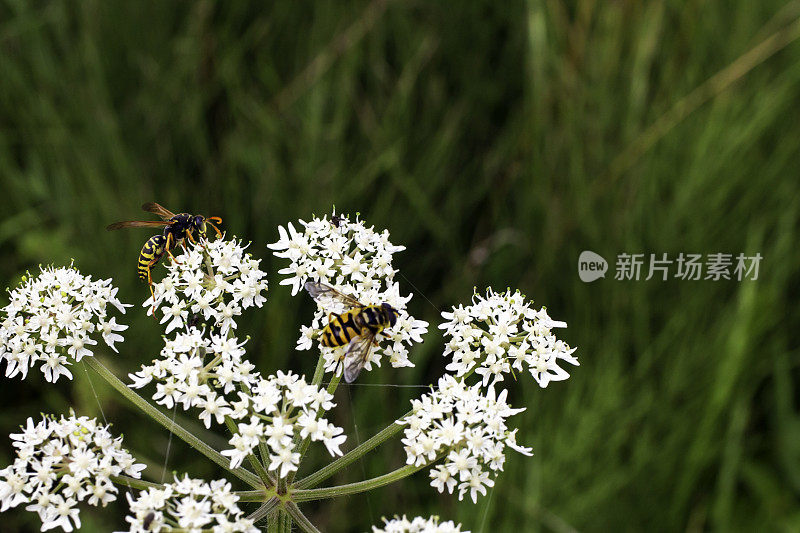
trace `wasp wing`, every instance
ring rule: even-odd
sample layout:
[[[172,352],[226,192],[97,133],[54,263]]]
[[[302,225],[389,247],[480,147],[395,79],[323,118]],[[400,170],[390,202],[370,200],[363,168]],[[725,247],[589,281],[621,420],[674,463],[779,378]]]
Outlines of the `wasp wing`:
[[[167,221],[121,221],[109,225],[106,229],[109,231],[121,229],[125,228],[146,227],[162,227],[172,224]]]
[[[154,202],[149,202],[142,205],[143,210],[160,216],[163,220],[169,220],[176,215],[159,204]]]
[[[352,297],[344,294],[338,291],[332,287],[323,283],[309,281],[304,284],[304,289],[311,295],[313,299],[320,303],[325,307],[331,302],[336,302],[341,303],[350,308],[357,307],[365,307],[359,301]]]
[[[375,333],[369,332],[361,336],[354,338],[349,344],[344,356],[344,378],[347,383],[352,383],[356,379],[367,362],[374,344]]]

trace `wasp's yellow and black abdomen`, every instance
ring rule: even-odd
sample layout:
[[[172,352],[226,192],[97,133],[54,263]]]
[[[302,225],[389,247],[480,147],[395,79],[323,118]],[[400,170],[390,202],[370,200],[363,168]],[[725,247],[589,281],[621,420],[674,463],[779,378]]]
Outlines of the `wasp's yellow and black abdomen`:
[[[146,282],[150,280],[150,268],[161,259],[166,250],[166,238],[161,234],[152,237],[146,241],[141,250],[138,260],[137,270],[139,278]]]

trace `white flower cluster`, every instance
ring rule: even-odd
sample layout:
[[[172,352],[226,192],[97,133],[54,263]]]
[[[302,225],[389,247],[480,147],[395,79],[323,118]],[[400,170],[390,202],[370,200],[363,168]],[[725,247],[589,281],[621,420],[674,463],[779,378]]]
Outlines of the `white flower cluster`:
[[[489,474],[495,475],[504,468],[506,446],[526,455],[531,455],[531,449],[516,444],[516,429],[510,432],[506,424],[507,418],[526,409],[513,409],[506,402],[507,391],[503,390],[497,396],[492,385],[486,391],[478,384],[469,386],[449,375],[445,375],[438,381],[438,389],[426,394],[420,399],[412,400],[413,413],[396,423],[407,426],[402,440],[407,456],[407,464],[424,465],[444,457],[444,463],[430,470],[431,485],[443,493],[446,488],[450,494],[458,484],[460,501],[468,491],[474,503],[478,493],[486,494],[486,488],[495,485]]]
[[[58,268],[50,267],[43,268],[37,277],[26,276],[21,284],[9,293],[10,303],[0,311],[0,360],[6,360],[6,377],[21,376],[24,380],[29,369],[39,364],[47,382],[55,382],[62,375],[72,380],[72,374],[67,367],[85,356],[93,356],[91,346],[98,344],[91,334],[99,334],[107,345],[115,351],[114,343],[123,340],[117,332],[125,330],[129,326],[116,324],[116,318],[108,318],[108,306],[112,306],[124,314],[126,305],[121,303],[116,294],[118,289],[112,286],[110,279],[93,281],[90,276],[84,276],[71,266]]]
[[[452,354],[452,362],[445,367],[459,377],[474,371],[482,377],[483,386],[503,380],[505,375],[515,369],[522,372],[524,364],[541,387],[546,387],[550,381],[560,381],[568,378],[569,374],[557,365],[562,360],[573,365],[579,365],[578,359],[570,355],[575,351],[551,333],[551,328],[566,327],[566,322],[552,320],[544,308],[535,310],[519,291],[498,293],[488,288],[485,297],[475,293],[471,305],[454,307],[452,311],[441,314],[447,320],[438,327],[445,330],[445,356]]]
[[[379,305],[386,302],[399,311],[399,316],[395,325],[378,335],[379,346],[371,351],[370,360],[364,367],[369,371],[373,362],[379,367],[382,357],[388,358],[393,367],[414,367],[408,358],[408,346],[413,342],[422,342],[422,335],[427,332],[428,322],[414,319],[405,309],[412,296],[401,296],[398,282],[393,281],[396,271],[392,266],[392,257],[395,252],[402,251],[406,247],[393,245],[389,240],[389,232],[385,230],[379,233],[356,218],[353,222],[345,215],[333,215],[332,220],[315,218],[308,222],[300,220],[303,231],[299,233],[290,222],[286,227],[279,226],[280,241],[268,245],[276,257],[289,259],[292,263],[278,272],[286,277],[279,284],[292,286],[292,295],[296,295],[308,280],[325,283],[365,305]],[[326,325],[328,313],[340,313],[346,310],[343,306],[326,308],[319,305],[310,326],[302,326],[297,344],[299,350],[310,350],[320,330]],[[334,371],[347,347],[329,348],[320,346],[324,357],[326,371]]]
[[[420,517],[416,517],[409,521],[404,514],[402,518],[396,517],[391,520],[384,518],[384,524],[382,528],[373,525],[372,529],[373,533],[471,533],[468,531],[461,531],[461,524],[456,525],[453,521],[448,521],[440,523],[438,516],[433,516],[427,519]]]
[[[37,512],[42,522],[42,532],[57,527],[69,532],[81,526],[77,505],[81,500],[97,507],[116,499],[117,490],[109,477],[124,474],[138,479],[145,465],[135,463],[133,456],[121,447],[122,438],[113,438],[107,427],[88,417],[76,417],[72,415],[58,419],[46,416],[36,425],[30,417],[21,434],[10,434],[17,456],[13,464],[0,471],[0,511],[26,503],[26,510]]]
[[[261,293],[268,288],[266,273],[259,269],[260,261],[252,258],[240,241],[218,239],[213,241],[204,240],[196,244],[188,243],[186,251],[174,260],[166,262],[168,273],[161,281],[153,284],[154,297],[148,298],[142,306],[150,308],[159,308],[162,315],[161,323],[166,325],[166,333],[193,325],[207,323],[224,335],[236,328],[235,317],[242,314],[242,310],[252,306],[260,307],[267,300]]]
[[[233,337],[204,333],[192,327],[188,333],[177,334],[174,340],[168,340],[161,353],[161,357],[130,376],[133,388],[141,388],[153,381],[157,381],[157,390],[153,397],[156,402],[170,409],[176,404],[181,404],[183,409],[197,408],[201,410],[199,417],[209,428],[212,419],[223,425],[227,416],[238,423],[238,430],[228,442],[234,447],[221,453],[231,458],[231,468],[237,468],[261,441],[266,442],[270,452],[268,469],[278,472],[281,478],[297,468],[300,458],[293,443],[307,437],[315,441],[322,441],[331,455],[341,455],[340,446],[346,438],[342,429],[317,416],[321,410],[328,410],[334,406],[333,396],[326,391],[306,382],[304,378],[291,373],[278,372],[276,376],[263,378],[245,358],[243,344]]]
[[[231,486],[226,480],[216,480],[209,483],[186,476],[183,480],[176,479],[174,483],[140,492],[136,499],[127,494],[132,515],[125,518],[130,524],[130,532],[142,533],[147,532],[188,531],[222,533],[255,533],[259,531],[254,525],[252,520],[246,519],[237,504],[239,498],[231,490]]]

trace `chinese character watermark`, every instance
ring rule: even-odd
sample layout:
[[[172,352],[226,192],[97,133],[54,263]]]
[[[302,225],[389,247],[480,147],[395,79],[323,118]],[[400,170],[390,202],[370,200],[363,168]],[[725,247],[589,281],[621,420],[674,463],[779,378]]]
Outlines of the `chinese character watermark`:
[[[758,279],[760,263],[762,258],[760,252],[750,256],[740,253],[736,255],[729,253],[714,253],[704,254],[682,252],[672,256],[668,254],[620,253],[616,258],[614,279],[620,281],[634,281],[655,279],[665,281],[672,279],[693,281],[702,280],[720,281],[718,280],[753,281]],[[585,282],[591,282],[605,276],[608,269],[608,262],[599,254],[587,250],[580,254],[578,262],[578,271],[580,279]]]

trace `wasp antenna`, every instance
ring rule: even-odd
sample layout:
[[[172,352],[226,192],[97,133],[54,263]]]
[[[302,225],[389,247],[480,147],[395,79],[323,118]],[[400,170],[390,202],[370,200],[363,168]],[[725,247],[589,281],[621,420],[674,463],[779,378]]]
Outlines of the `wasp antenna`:
[[[206,222],[213,227],[215,231],[218,238],[222,238],[222,234],[218,227],[213,223],[206,219]],[[220,218],[218,217],[212,217],[215,218]]]

